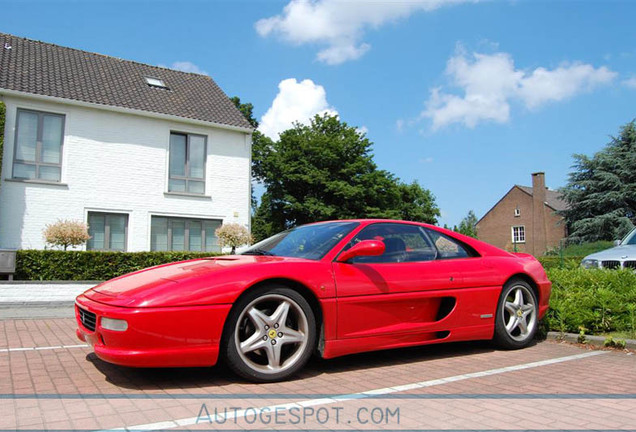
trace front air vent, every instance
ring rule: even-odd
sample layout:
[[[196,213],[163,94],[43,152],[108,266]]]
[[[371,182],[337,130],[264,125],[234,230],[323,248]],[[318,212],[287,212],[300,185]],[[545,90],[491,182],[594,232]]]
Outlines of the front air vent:
[[[621,268],[621,264],[620,261],[613,260],[609,260],[607,261],[602,261],[602,267],[608,269],[619,269]]]
[[[93,313],[79,307],[78,306],[78,311],[80,320],[82,325],[87,329],[91,331],[95,331],[96,323],[96,315]]]

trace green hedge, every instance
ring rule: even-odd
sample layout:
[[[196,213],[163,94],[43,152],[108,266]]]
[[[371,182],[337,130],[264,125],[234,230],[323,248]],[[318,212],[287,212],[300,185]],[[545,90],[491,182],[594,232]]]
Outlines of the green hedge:
[[[165,263],[219,255],[214,253],[182,252],[116,252],[82,251],[34,250],[18,250],[16,258],[16,267],[15,280],[107,280],[130,272]]]
[[[546,270],[557,268],[566,269],[575,269],[579,267],[581,262],[584,257],[582,256],[571,256],[567,257],[551,256],[543,256],[538,259]]]
[[[632,335],[636,335],[636,273],[630,270],[588,270],[580,268],[572,269],[560,269],[554,268],[547,271],[548,277],[554,283],[550,303],[550,310],[547,315],[546,322],[549,329],[553,331],[579,333],[582,329],[588,334],[611,332],[626,332]]]

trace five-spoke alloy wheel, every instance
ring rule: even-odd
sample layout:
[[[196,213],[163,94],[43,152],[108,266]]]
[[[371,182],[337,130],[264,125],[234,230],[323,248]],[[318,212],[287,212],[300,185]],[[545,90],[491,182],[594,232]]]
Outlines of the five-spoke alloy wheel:
[[[522,348],[528,345],[533,339],[537,329],[538,321],[538,312],[536,295],[527,282],[520,280],[511,280],[503,288],[498,304],[495,325],[495,342],[503,348],[512,349]]]
[[[248,379],[264,382],[278,381],[287,378],[299,370],[307,361],[315,348],[316,334],[316,321],[311,307],[302,295],[290,289],[282,287],[265,287],[248,293],[234,306],[227,324],[224,336],[225,354],[229,367],[238,374]]]

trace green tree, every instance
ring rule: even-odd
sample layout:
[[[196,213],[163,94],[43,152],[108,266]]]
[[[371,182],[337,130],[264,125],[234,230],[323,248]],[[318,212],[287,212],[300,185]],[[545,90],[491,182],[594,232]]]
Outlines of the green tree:
[[[459,227],[454,227],[454,231],[458,232],[465,235],[475,238],[477,238],[477,234],[476,225],[478,221],[477,217],[471,209],[466,216],[460,222]]]
[[[568,184],[560,190],[570,207],[562,213],[566,220],[570,233],[569,239],[573,241],[586,242],[617,239],[625,235],[636,224],[636,125],[634,120],[620,128],[619,137],[613,137],[606,147],[590,157],[580,154],[574,154],[574,171],[569,174]]]
[[[239,97],[235,96],[230,98],[235,105],[248,121],[255,130],[252,135],[252,181],[251,204],[253,213],[256,212],[257,201],[254,195],[254,191],[255,183],[263,181],[263,175],[262,162],[270,151],[272,147],[272,140],[255,129],[260,125],[253,115],[253,105],[250,103],[242,103]]]
[[[326,114],[312,118],[310,125],[296,124],[290,129],[281,133],[278,142],[269,141],[258,156],[260,165],[257,171],[266,189],[254,218],[253,235],[257,240],[295,225],[322,220],[366,217],[415,220],[435,223],[439,210],[431,193],[416,183],[406,184],[387,171],[378,169],[371,152],[372,143],[359,130],[340,121],[337,117]]]
[[[253,116],[253,104],[249,103],[242,103],[238,96],[235,96],[230,98],[230,99],[243,115],[248,121],[254,129],[258,128],[259,124],[257,120]]]

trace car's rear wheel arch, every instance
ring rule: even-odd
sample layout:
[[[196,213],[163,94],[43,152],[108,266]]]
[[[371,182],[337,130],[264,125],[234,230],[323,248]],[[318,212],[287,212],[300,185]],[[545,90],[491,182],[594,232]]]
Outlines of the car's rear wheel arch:
[[[509,283],[516,280],[520,280],[525,282],[529,284],[533,291],[538,302],[539,298],[540,300],[540,295],[539,291],[538,286],[534,280],[528,275],[523,273],[518,273],[508,278],[504,284],[504,286]]]
[[[531,344],[538,327],[539,297],[537,283],[530,277],[522,273],[511,276],[503,285],[497,305],[495,319],[495,324],[493,340],[498,347],[505,349],[517,349],[526,347]]]

